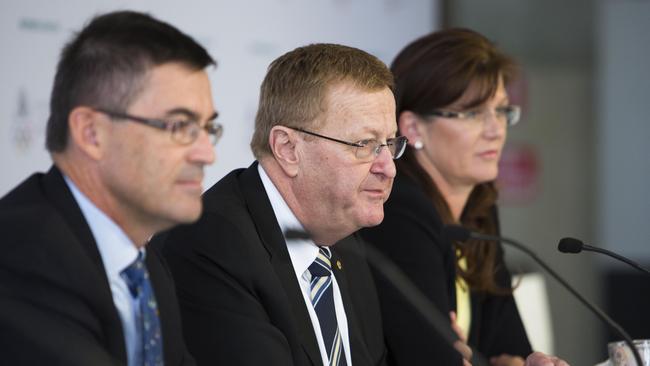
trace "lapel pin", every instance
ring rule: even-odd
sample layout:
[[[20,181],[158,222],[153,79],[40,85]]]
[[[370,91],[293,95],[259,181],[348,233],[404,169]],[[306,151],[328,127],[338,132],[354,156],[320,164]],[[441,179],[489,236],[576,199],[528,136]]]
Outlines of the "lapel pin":
[[[338,260],[337,259],[336,264],[337,268],[340,270],[342,269],[342,265],[340,261]]]

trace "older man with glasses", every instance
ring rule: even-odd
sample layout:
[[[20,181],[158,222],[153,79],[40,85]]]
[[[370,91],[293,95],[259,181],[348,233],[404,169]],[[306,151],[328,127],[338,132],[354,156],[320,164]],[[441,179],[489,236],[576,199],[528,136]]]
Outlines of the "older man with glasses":
[[[403,153],[406,139],[396,136],[395,111],[391,73],[380,60],[358,49],[333,44],[314,44],[291,51],[272,62],[261,88],[260,103],[251,147],[258,161],[248,168],[233,171],[204,194],[205,211],[197,223],[177,228],[159,239],[177,285],[187,344],[199,363],[243,365],[382,365],[387,361],[374,284],[356,232],[360,228],[379,224],[383,218],[383,205],[389,195],[396,172],[394,162]]]
[[[221,136],[222,127],[216,123],[210,85],[205,68],[215,63],[204,48],[172,26],[141,13],[122,11],[97,16],[65,46],[58,66],[51,98],[51,112],[47,127],[46,145],[55,163],[47,174],[34,174],[0,200],[0,363],[14,365],[175,365],[194,364],[183,342],[179,311],[171,277],[159,253],[144,248],[151,235],[177,224],[194,222],[201,213],[203,167],[214,160],[213,143]]]

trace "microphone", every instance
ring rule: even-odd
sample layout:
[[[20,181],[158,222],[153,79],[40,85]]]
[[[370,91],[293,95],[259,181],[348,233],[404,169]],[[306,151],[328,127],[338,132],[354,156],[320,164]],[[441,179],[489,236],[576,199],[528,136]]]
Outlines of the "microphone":
[[[512,239],[504,237],[483,234],[472,231],[461,226],[453,225],[446,225],[443,229],[443,235],[446,235],[450,240],[461,241],[465,241],[469,239],[474,239],[497,242],[501,242],[512,246],[522,251],[531,257],[566,289],[620,336],[622,337],[634,355],[637,365],[643,365],[640,355],[631,338],[623,328],[606,314],[597,306],[586,299],[580,294],[542,260],[530,249],[524,245]],[[568,249],[575,250],[577,246],[569,240]]]
[[[449,345],[455,349],[465,357],[456,345],[459,340],[458,336],[451,328],[450,323],[450,319],[445,315],[416,287],[402,270],[383,254],[376,249],[371,245],[365,245],[363,251],[358,245],[351,248],[356,254],[366,258],[367,262],[375,268],[425,319],[443,338]],[[307,232],[301,230],[287,229],[284,233],[285,240],[311,240],[311,235]],[[481,366],[488,365],[487,360],[479,352],[474,352],[472,359],[475,365]]]
[[[611,257],[623,262],[644,273],[650,275],[650,271],[631,260],[623,256],[608,250],[601,248],[585,244],[581,240],[573,238],[567,237],[560,240],[558,244],[558,250],[563,253],[579,253],[584,250],[589,251],[600,253]]]
[[[574,238],[567,237],[560,240],[558,244],[558,250],[563,253],[580,253],[583,249],[584,245],[582,241]]]

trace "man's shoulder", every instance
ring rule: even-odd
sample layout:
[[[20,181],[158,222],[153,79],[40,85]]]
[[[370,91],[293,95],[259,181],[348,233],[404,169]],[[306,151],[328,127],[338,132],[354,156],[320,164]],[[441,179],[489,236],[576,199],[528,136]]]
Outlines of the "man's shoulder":
[[[17,204],[13,201],[12,205],[2,205],[0,212],[0,280],[2,287],[0,297],[6,306],[0,319],[11,331],[21,343],[30,345],[35,353],[29,357],[51,359],[65,354],[60,350],[51,352],[39,346],[49,347],[57,342],[40,335],[40,331],[46,334],[56,334],[83,337],[83,343],[106,337],[109,331],[103,328],[105,323],[114,324],[118,314],[113,314],[110,299],[110,290],[95,263],[91,261],[61,213],[47,202],[30,202]],[[36,326],[36,333],[23,330]],[[110,327],[114,336],[116,327]],[[100,350],[92,344],[93,350]]]
[[[201,217],[196,223],[180,226],[181,230],[202,230],[201,227],[218,228],[218,230],[211,230],[214,234],[218,231],[220,236],[234,229],[240,232],[247,232],[254,231],[256,215],[258,211],[265,212],[271,210],[270,204],[257,170],[257,162],[245,169],[237,169],[230,172],[206,191],[203,195],[203,211]],[[265,215],[263,219],[272,219]]]
[[[43,201],[44,197],[42,182],[44,175],[43,173],[33,173],[1,198],[0,199],[0,209],[13,208],[23,205],[33,205]]]
[[[249,198],[244,191],[243,185],[252,185],[249,181],[255,178],[251,171],[255,167],[250,167],[246,169],[237,169],[230,172],[206,191],[203,196],[203,211],[199,219],[193,223],[180,225],[156,236],[153,241],[155,246],[168,248],[173,247],[184,252],[200,250],[220,250],[220,257],[227,256],[227,252],[239,253],[251,244],[260,242],[256,234],[256,225],[249,206]]]
[[[269,276],[261,269],[268,269],[270,255],[269,251],[284,243],[280,228],[273,224],[274,217],[270,203],[261,202],[266,196],[256,167],[235,170],[223,178],[204,194],[204,210],[197,222],[180,225],[154,237],[150,244],[163,254],[173,273],[176,268],[184,268],[196,265],[197,261],[202,263],[207,259],[209,263],[217,265],[231,276],[239,278],[253,278]]]
[[[47,174],[35,173],[22,182],[0,200],[0,238],[0,250],[3,254],[0,260],[0,264],[4,269],[13,268],[21,273],[50,273],[58,276],[57,271],[62,273],[63,262],[67,265],[78,264],[70,268],[81,268],[80,258],[87,255],[78,235],[79,227],[70,226],[77,221],[69,216],[70,212],[62,211],[53,201],[53,195],[58,195],[54,198],[62,202],[67,202],[61,185],[65,185],[62,180],[53,182],[51,178],[55,178],[55,172],[51,172]]]
[[[82,306],[74,296],[68,296],[76,291],[88,293],[97,288],[96,280],[101,278],[94,275],[98,273],[96,264],[91,260],[64,216],[48,200],[20,201],[16,200],[0,207],[0,258],[0,281],[13,287],[15,295],[30,299],[38,293],[56,303],[51,306]],[[29,289],[40,289],[30,294]]]
[[[0,237],[4,238],[0,247],[7,249],[7,245],[30,245],[50,241],[56,242],[56,238],[72,235],[65,220],[52,204],[47,201],[39,188],[35,187],[39,184],[37,179],[30,179],[17,187],[0,200]]]
[[[72,229],[61,214],[51,205],[46,202],[31,202],[0,207],[0,237],[4,239],[0,240],[0,266],[13,276],[38,274],[60,278],[71,268],[82,268],[81,257],[85,255]]]
[[[59,239],[75,236],[70,226],[70,220],[52,200],[52,195],[57,195],[56,199],[65,203],[65,193],[58,184],[52,184],[53,172],[47,174],[41,173],[35,173],[31,175],[0,199],[0,237],[12,239],[3,241],[3,246],[6,250],[6,245],[41,245],[47,242],[50,247],[61,244],[70,243]]]
[[[243,176],[249,169],[240,168],[230,172],[204,192],[203,197],[204,212],[226,212],[241,206],[244,204],[244,196],[242,190],[242,182]]]

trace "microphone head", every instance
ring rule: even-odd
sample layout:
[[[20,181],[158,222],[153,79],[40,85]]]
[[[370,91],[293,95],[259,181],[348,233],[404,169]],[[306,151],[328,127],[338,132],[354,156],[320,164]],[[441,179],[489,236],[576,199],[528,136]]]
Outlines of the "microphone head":
[[[461,226],[457,225],[445,225],[442,230],[443,236],[452,241],[465,241],[469,239],[471,235],[471,231]]]
[[[583,249],[584,244],[581,240],[573,238],[567,237],[560,240],[558,246],[558,250],[563,253],[580,253]]]

